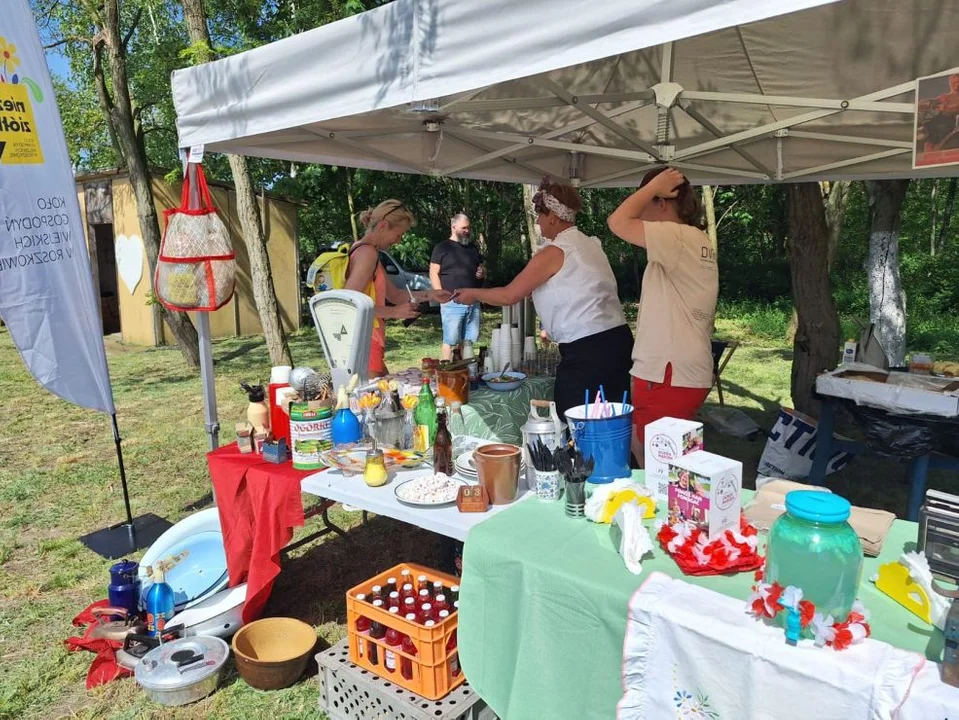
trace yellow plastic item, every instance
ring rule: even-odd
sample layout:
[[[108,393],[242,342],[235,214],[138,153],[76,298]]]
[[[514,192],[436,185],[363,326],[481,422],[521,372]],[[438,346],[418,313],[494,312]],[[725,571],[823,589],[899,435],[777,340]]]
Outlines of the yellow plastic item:
[[[656,506],[655,502],[651,497],[641,494],[635,488],[626,488],[611,492],[604,505],[598,521],[600,523],[610,524],[615,514],[624,503],[635,502],[643,511],[643,519],[654,518]]]
[[[898,562],[892,562],[880,566],[878,570],[878,578],[875,584],[877,588],[898,602],[927,623],[932,624],[930,601],[924,589],[912,580],[906,567]]]

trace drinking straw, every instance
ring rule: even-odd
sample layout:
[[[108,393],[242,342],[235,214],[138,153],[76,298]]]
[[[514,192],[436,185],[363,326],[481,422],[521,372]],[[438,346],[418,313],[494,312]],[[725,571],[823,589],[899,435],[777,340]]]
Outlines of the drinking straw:
[[[605,418],[609,416],[610,409],[605,397],[604,387],[601,383],[599,386],[599,394],[602,402],[601,409],[601,418]]]
[[[622,413],[625,414],[626,412],[625,407],[626,409],[627,402],[628,390],[624,390],[622,401],[621,408]]]
[[[589,392],[588,387],[585,391],[584,404],[584,409],[585,413],[583,417],[588,416],[589,408]]]
[[[597,391],[593,405],[593,409],[591,414],[591,418],[595,419],[599,417],[600,415],[601,408],[600,404],[601,400],[600,393]]]

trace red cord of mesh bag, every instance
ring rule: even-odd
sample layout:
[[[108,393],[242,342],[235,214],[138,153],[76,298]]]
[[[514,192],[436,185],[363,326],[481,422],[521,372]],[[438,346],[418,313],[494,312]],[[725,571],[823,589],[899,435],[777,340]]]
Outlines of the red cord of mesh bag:
[[[208,186],[201,166],[197,163],[188,163],[188,172],[184,180],[183,191],[186,197],[181,197],[181,201],[190,210],[207,209],[212,211],[214,208]],[[208,294],[206,305],[214,308],[217,304],[216,288],[212,262],[209,258],[203,262]],[[193,185],[190,181],[192,175],[196,181],[196,192],[191,192]]]

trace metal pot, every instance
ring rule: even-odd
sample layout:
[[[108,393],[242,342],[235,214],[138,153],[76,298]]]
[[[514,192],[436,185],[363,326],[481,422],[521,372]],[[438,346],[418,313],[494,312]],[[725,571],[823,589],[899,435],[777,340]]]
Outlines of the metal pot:
[[[181,639],[166,643],[147,653],[136,667],[135,676],[138,683],[153,701],[166,706],[181,706],[200,700],[213,692],[220,682],[229,653],[229,646],[221,638],[200,636]]]
[[[526,446],[535,444],[537,440],[541,441],[548,449],[552,450],[565,444],[566,426],[559,418],[555,402],[542,400],[530,400],[530,413],[527,421],[522,428],[522,443],[523,455],[526,465],[526,485],[532,491],[536,492],[536,470]],[[540,410],[547,410],[547,415],[543,416]]]

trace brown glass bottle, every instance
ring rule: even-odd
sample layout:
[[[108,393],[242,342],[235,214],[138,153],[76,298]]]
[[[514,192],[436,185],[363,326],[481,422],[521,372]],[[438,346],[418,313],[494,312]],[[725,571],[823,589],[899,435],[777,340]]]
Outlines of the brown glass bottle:
[[[434,442],[433,453],[433,461],[434,471],[438,473],[443,473],[447,475],[452,475],[454,471],[452,453],[453,455],[453,439],[447,427],[447,421],[445,409],[438,413],[437,422],[437,429]]]

